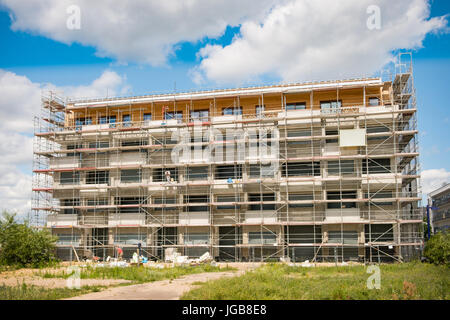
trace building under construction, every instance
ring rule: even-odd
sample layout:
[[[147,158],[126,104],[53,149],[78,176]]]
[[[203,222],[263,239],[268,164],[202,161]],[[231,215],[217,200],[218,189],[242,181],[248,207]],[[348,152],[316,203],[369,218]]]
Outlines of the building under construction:
[[[140,243],[143,254],[150,259],[164,259],[165,248],[175,248],[183,255],[196,258],[208,251],[217,261],[270,261],[288,257],[293,261],[359,261],[363,262],[404,261],[420,255],[422,248],[422,216],[419,204],[420,200],[416,105],[410,54],[401,56],[390,79],[375,78],[279,85],[246,88],[89,100],[64,100],[51,93],[42,98],[42,114],[35,119],[32,217],[35,223],[48,227],[58,238],[58,256],[68,260],[84,257],[115,257],[117,246],[123,249],[125,258],[129,258]]]

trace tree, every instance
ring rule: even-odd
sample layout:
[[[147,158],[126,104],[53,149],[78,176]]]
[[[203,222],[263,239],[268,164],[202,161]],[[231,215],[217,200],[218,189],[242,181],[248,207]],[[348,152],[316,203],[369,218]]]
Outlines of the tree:
[[[51,235],[48,230],[41,230],[31,227],[27,220],[23,223],[18,223],[15,218],[15,214],[10,214],[4,210],[0,223],[0,265],[5,265],[21,267],[42,267],[56,261],[55,252],[57,238]]]
[[[424,255],[431,263],[436,264],[444,264],[450,267],[450,233],[446,232],[446,233],[439,232],[431,237],[426,243],[424,251]]]

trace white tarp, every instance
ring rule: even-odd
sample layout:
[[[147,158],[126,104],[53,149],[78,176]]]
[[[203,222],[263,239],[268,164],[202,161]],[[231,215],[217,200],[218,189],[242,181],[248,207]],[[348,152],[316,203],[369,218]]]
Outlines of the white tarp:
[[[366,146],[366,129],[342,129],[340,130],[339,131],[339,146],[342,147],[349,147]]]

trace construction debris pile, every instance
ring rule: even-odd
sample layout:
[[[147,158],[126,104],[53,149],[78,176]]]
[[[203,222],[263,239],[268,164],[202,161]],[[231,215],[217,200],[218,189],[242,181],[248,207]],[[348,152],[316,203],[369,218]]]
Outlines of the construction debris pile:
[[[174,248],[167,248],[165,251],[165,262],[173,263],[177,265],[198,265],[208,263],[216,264],[215,263],[209,252],[204,253],[203,255],[196,259],[191,259],[190,260],[188,256],[181,256],[179,252]]]
[[[129,261],[116,258],[112,258],[108,256],[104,262],[99,262],[98,259],[85,259],[86,265],[82,266],[92,265],[99,267],[120,267],[139,266],[141,265],[145,267],[156,268],[160,268],[180,266],[195,266],[207,264],[216,265],[216,263],[208,251],[198,258],[192,259],[187,256],[183,256],[174,248],[167,248],[165,251],[165,257],[164,262],[151,261],[148,258],[141,255],[139,256],[137,252],[133,253],[132,257]]]

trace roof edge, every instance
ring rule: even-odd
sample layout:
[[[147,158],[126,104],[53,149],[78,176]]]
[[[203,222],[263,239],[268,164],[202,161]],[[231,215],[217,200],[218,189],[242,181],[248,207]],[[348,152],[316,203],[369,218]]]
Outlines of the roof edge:
[[[450,183],[447,183],[447,184],[440,187],[429,193],[428,194],[429,197],[432,197],[445,191],[450,190]]]
[[[375,85],[384,83],[380,77],[368,78],[329,81],[308,82],[302,83],[284,84],[264,86],[249,87],[226,89],[222,89],[199,91],[183,92],[177,93],[146,95],[142,96],[116,97],[100,99],[76,100],[68,100],[67,104],[74,108],[81,107],[110,106],[128,104],[152,102],[160,102],[177,100],[198,99],[204,99],[218,97],[222,97],[238,95],[246,95],[283,92],[290,93],[308,91],[315,89],[337,88],[337,87],[357,85]]]

